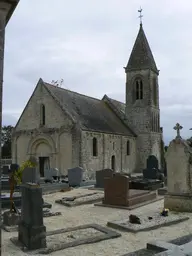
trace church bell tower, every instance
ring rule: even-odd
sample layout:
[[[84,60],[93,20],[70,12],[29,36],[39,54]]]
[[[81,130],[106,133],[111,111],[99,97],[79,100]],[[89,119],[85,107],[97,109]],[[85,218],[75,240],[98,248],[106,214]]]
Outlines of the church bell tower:
[[[126,121],[129,127],[133,129],[137,135],[137,160],[136,171],[141,172],[146,166],[146,161],[149,155],[155,155],[159,162],[159,168],[161,168],[161,140],[162,136],[160,126],[159,92],[159,88],[158,79],[159,71],[157,67],[143,28],[142,21],[140,21],[140,25],[138,34],[129,59],[127,64],[125,68],[126,78]],[[143,10],[139,10],[140,13]],[[142,17],[140,14],[140,18]]]

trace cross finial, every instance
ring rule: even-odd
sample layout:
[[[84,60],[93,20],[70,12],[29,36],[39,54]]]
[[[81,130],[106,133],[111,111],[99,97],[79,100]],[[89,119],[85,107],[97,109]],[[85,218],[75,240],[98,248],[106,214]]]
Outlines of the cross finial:
[[[137,11],[141,14],[139,15],[140,21],[140,25],[142,25],[142,16],[143,18],[142,12],[142,8],[140,7],[141,8]]]
[[[177,123],[174,128],[175,131],[176,129],[177,133],[176,139],[177,138],[181,138],[180,133],[180,131],[183,127],[178,123]]]

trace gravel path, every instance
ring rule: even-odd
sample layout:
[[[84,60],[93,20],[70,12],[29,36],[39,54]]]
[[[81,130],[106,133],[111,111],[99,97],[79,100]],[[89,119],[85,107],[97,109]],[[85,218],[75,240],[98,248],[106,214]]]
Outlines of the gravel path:
[[[163,206],[163,200],[138,208],[132,211],[101,207],[97,207],[93,205],[86,205],[78,206],[74,208],[70,208],[54,203],[56,200],[66,196],[76,196],[90,193],[90,190],[84,189],[75,189],[69,192],[50,194],[44,196],[45,201],[53,204],[52,211],[57,211],[62,213],[62,215],[48,218],[44,218],[44,222],[48,231],[85,224],[95,223],[106,226],[108,221],[127,219],[130,213],[135,214],[145,214],[150,216],[150,212],[161,210]],[[67,249],[49,254],[50,255],[59,256],[63,255],[68,256],[105,256],[112,255],[121,256],[126,253],[145,247],[147,242],[154,239],[169,240],[192,233],[192,213],[180,213],[181,216],[189,216],[190,220],[168,227],[164,227],[148,232],[142,232],[135,234],[121,231],[122,237],[114,239],[108,240],[93,244],[85,245]],[[17,232],[10,233],[2,231],[2,255],[7,256],[23,256],[28,254],[22,252],[10,242],[9,237],[17,237]],[[58,242],[59,237],[52,238],[53,240],[57,239]]]

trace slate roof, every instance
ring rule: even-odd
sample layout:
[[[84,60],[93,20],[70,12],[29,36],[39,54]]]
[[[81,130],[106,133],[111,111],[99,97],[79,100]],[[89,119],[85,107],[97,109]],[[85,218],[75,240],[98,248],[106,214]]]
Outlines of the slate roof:
[[[115,114],[107,104],[107,103],[101,100],[83,95],[72,91],[49,84],[44,82],[44,85],[55,99],[57,100],[60,105],[75,121],[79,122],[82,129],[84,130],[88,130],[102,132],[117,134],[127,135],[131,136],[135,136],[125,123]],[[124,104],[117,101],[113,100],[115,104],[122,109],[125,109]]]
[[[159,72],[156,65],[153,55],[148,42],[145,34],[143,28],[142,23],[140,26],[139,32],[138,34],[133,48],[127,65],[125,69],[128,71],[130,70],[147,69],[151,69],[156,72],[158,73]]]
[[[15,10],[15,9],[17,6],[20,0],[0,0],[0,2],[4,2],[10,4],[10,7],[6,16],[6,26],[9,21]]]

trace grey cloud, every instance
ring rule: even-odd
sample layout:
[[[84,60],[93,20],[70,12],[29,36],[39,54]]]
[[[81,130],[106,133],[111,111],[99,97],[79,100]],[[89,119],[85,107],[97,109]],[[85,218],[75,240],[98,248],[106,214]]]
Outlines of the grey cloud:
[[[26,104],[40,77],[47,81],[64,78],[64,87],[95,97],[101,98],[106,94],[121,101],[125,101],[125,74],[123,68],[127,62],[138,32],[139,24],[137,9],[140,5],[140,0],[120,0],[99,0],[95,2],[88,0],[77,1],[55,0],[54,5],[52,0],[27,0],[21,1],[7,28],[6,39],[5,64],[4,87],[4,99],[3,103],[5,114],[7,110],[10,117],[18,118],[19,114]],[[165,0],[154,3],[150,0],[143,0],[144,18],[143,17],[144,28],[154,55],[157,65],[160,70],[159,82],[160,86],[161,122],[164,128],[164,135],[166,142],[174,136],[173,125],[179,121],[184,127],[182,131],[184,136],[190,136],[190,123],[192,106],[190,102],[192,91],[191,65],[192,51],[192,42],[190,34],[192,22],[189,18],[192,10],[192,4],[190,0],[186,0],[184,5],[181,1]]]

